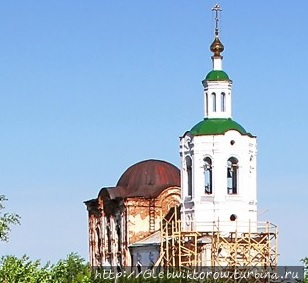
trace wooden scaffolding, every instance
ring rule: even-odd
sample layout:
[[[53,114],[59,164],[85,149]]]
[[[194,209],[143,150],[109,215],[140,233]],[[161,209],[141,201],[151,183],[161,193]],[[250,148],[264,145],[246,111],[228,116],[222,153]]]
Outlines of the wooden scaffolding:
[[[156,264],[164,266],[166,268],[174,268],[183,267],[186,269],[197,269],[209,264],[203,261],[204,257],[202,254],[206,250],[210,252],[210,263],[210,267],[215,268],[227,267],[233,269],[240,267],[248,269],[258,268],[262,267],[272,271],[277,267],[277,236],[278,234],[276,226],[268,222],[258,225],[254,232],[243,233],[238,231],[223,233],[219,230],[219,225],[213,221],[213,231],[183,231],[180,216],[180,211],[178,207],[170,210],[166,216],[162,217],[161,228],[161,234],[160,257]],[[209,239],[205,244],[204,238]],[[208,249],[204,249],[207,244]]]
[[[166,268],[185,267],[189,269],[200,265],[198,258],[198,237],[201,235],[195,231],[182,231],[181,227],[180,212],[178,206],[177,208],[171,209],[167,215],[163,218],[161,228],[161,257],[162,265]]]
[[[236,231],[230,233],[226,236],[222,236],[220,231],[213,232],[212,235],[211,260],[212,266],[216,266],[220,267],[228,265],[229,266],[239,266],[252,268],[259,267],[275,268],[277,265],[277,260],[278,256],[277,251],[277,237],[278,233],[277,228],[274,224],[268,222],[264,223],[258,223],[258,229],[256,232],[240,233]]]

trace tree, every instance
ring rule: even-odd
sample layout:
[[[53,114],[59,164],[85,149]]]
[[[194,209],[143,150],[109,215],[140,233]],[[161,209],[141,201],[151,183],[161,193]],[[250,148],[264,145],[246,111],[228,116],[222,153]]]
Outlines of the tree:
[[[308,257],[305,258],[300,261],[302,261],[304,265],[305,277],[304,282],[307,283],[308,283]]]
[[[3,211],[5,207],[3,204],[3,202],[7,201],[7,199],[4,195],[0,195],[0,241],[6,241],[6,243],[9,239],[9,233],[11,230],[10,226],[20,224],[20,217],[18,214],[10,213],[3,213]]]
[[[54,266],[49,263],[42,267],[40,260],[31,261],[29,257],[25,255],[20,258],[13,256],[3,256],[0,260],[0,282],[7,283],[79,283],[100,283],[104,281],[91,280],[91,272],[88,264],[78,255],[73,253],[63,260],[59,260]]]
[[[1,258],[0,263],[0,281],[4,283],[11,283],[15,282],[22,283],[51,283],[49,270],[51,266],[48,264],[42,268],[39,260],[35,261],[31,261],[28,256],[24,255],[21,259],[14,256],[5,256]]]
[[[85,260],[75,253],[71,253],[65,260],[59,260],[56,265],[52,266],[51,273],[52,283],[88,283],[94,282],[90,279],[91,273],[89,266],[85,261]]]

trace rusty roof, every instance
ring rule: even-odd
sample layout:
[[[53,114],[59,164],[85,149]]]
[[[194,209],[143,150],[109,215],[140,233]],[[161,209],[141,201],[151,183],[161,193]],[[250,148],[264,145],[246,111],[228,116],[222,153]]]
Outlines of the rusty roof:
[[[116,186],[112,188],[104,188],[100,191],[99,196],[101,196],[103,191],[108,191],[110,199],[118,198],[137,197],[152,198],[156,197],[164,190],[169,187],[180,187],[180,170],[175,166],[165,161],[159,160],[150,159],[136,163],[127,169],[120,178]]]

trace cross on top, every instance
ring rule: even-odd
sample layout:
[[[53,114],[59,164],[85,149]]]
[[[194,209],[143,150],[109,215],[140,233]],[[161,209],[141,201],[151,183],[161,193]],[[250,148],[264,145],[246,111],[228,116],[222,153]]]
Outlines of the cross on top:
[[[219,12],[223,11],[222,10],[219,5],[220,4],[216,4],[212,9],[212,11],[215,11],[215,35],[218,36],[219,32],[219,24],[218,26],[219,20]]]

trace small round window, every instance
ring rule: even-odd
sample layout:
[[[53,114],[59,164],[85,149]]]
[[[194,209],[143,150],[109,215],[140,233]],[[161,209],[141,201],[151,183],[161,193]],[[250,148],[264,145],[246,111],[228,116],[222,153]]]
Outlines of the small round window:
[[[234,214],[233,213],[230,217],[231,222],[232,221],[235,221],[237,218],[238,217]]]

